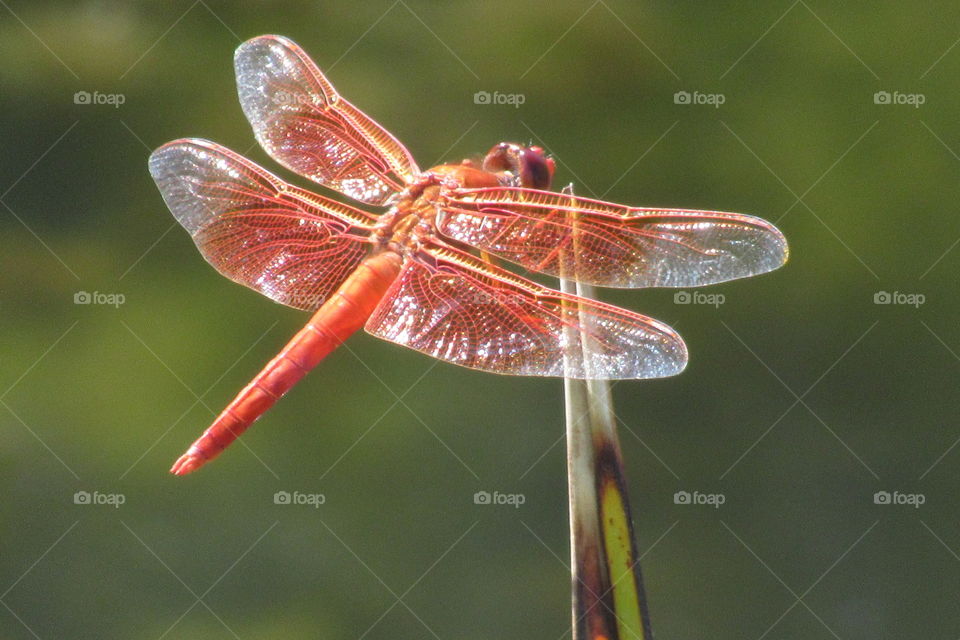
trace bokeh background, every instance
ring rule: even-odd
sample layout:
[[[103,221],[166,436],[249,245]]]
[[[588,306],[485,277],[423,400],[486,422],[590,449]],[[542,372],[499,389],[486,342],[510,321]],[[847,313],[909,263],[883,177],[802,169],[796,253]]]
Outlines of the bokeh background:
[[[449,3],[423,1],[222,3],[211,0],[125,3],[0,1],[0,527],[0,638],[562,638],[570,633],[562,387],[558,380],[511,379],[458,369],[360,334],[328,359],[215,464],[183,480],[166,474],[170,464],[307,318],[219,277],[173,221],[146,171],[149,150],[175,137],[201,136],[226,144],[304,187],[256,148],[235,96],[231,52],[244,38],[278,32],[301,43],[342,92],[406,143],[422,166],[478,155],[500,140],[540,143],[557,157],[559,185],[574,182],[577,192],[626,203],[742,211],[775,221],[791,242],[791,262],[779,272],[702,291],[723,296],[678,305],[671,290],[603,292],[604,299],[665,320],[686,338],[692,355],[688,371],[673,380],[619,382],[614,391],[653,623],[658,638],[956,638],[960,633],[960,551],[957,282],[960,259],[960,124],[957,117],[960,9],[953,3],[779,1],[759,4],[588,1]],[[473,504],[481,490],[524,495],[520,508]],[[324,495],[320,506],[274,504],[277,491]],[[675,504],[677,491],[724,496],[721,507]],[[123,295],[123,305],[74,304],[78,292]],[[523,105],[476,103],[478,91],[523,95]],[[122,497],[123,505],[74,504],[77,491]],[[120,104],[76,104],[77,91],[123,96]]]

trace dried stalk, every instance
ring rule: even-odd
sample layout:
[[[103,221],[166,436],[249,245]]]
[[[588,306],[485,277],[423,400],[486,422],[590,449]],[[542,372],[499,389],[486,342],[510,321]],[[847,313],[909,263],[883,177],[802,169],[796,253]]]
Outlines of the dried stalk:
[[[573,640],[650,640],[652,636],[627,495],[626,485],[609,384],[606,380],[564,378],[565,395],[572,581],[572,620]],[[587,372],[590,365],[589,342],[581,328],[567,328],[568,344],[580,345]],[[592,298],[592,287],[561,278],[561,291]],[[577,325],[586,329],[589,319],[580,314]],[[571,308],[566,313],[579,314],[579,309]],[[574,219],[574,244],[578,241]],[[567,187],[563,192],[572,195],[572,187]]]

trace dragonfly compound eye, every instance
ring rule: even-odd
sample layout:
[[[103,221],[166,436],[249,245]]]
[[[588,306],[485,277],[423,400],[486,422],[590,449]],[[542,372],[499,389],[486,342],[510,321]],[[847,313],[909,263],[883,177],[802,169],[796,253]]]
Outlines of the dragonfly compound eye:
[[[549,188],[553,176],[554,164],[552,159],[546,157],[542,149],[538,147],[524,147],[517,144],[504,142],[493,147],[486,156],[483,163],[483,168],[488,171],[496,173],[510,172],[517,184],[513,186],[541,189]]]

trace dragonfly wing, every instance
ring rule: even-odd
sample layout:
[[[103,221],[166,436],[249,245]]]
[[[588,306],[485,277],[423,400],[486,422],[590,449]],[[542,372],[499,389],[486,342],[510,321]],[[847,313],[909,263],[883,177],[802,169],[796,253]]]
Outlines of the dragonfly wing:
[[[173,215],[190,234],[204,257],[223,275],[255,290],[280,303],[306,310],[317,309],[358,265],[370,248],[367,233],[376,219],[366,212],[315,195],[287,184],[275,176],[226,148],[205,140],[185,139],[171,142],[155,150],[149,160],[150,171]]]
[[[616,379],[664,377],[676,374],[684,369],[688,357],[683,341],[670,327],[650,318],[595,301],[574,297],[546,288],[452,248],[429,245],[420,256],[407,261],[401,273],[366,324],[368,333],[451,363],[499,374]],[[592,354],[587,363],[584,353]]]
[[[611,287],[696,287],[769,272],[785,263],[788,253],[786,240],[777,228],[760,218],[733,213],[674,209],[637,208],[550,192],[510,187],[452,190],[438,217],[438,229],[445,235],[530,269],[552,275],[573,274],[583,283]]]
[[[357,200],[374,205],[381,205],[420,173],[408,151],[390,134],[377,123],[340,96],[305,52],[293,42],[280,36],[267,35],[251,39],[239,46],[235,54],[235,69],[240,102],[260,144],[277,162],[297,173]]]

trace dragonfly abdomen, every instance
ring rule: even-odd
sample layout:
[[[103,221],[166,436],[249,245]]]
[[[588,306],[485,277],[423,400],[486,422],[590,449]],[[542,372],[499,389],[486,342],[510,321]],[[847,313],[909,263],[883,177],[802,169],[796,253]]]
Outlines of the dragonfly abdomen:
[[[397,276],[401,265],[401,256],[392,252],[384,252],[365,259],[338,289],[320,308],[311,319],[236,397],[221,413],[214,422],[173,466],[170,471],[177,475],[186,475],[214,458],[237,438],[314,367],[351,335],[362,327]]]

